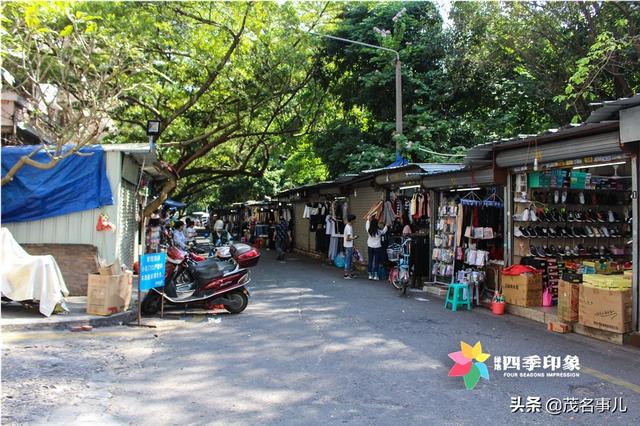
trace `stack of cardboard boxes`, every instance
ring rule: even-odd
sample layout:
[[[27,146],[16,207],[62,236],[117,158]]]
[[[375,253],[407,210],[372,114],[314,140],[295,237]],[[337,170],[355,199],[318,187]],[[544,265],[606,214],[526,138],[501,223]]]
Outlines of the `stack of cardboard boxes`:
[[[119,260],[117,259],[112,265],[104,265],[104,263],[97,261],[97,273],[88,274],[87,305],[86,310],[88,314],[95,315],[109,315],[127,310],[131,299],[133,275],[131,271],[122,271]]]
[[[543,279],[542,274],[525,273],[518,275],[507,275],[503,274],[501,278],[502,284],[502,294],[506,303],[526,307],[542,306]]]

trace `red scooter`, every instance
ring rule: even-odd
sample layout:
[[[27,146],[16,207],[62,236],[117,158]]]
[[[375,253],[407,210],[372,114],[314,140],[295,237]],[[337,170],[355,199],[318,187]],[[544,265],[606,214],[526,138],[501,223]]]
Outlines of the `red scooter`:
[[[260,252],[255,248],[246,244],[238,243],[232,245],[230,249],[231,259],[225,261],[214,257],[207,259],[192,253],[184,252],[174,247],[168,248],[164,288],[156,288],[149,291],[142,301],[141,307],[144,314],[154,314],[160,310],[161,301],[164,296],[166,305],[202,308],[209,310],[219,305],[223,305],[228,312],[236,314],[244,311],[248,304],[249,293],[245,286],[250,282],[250,272],[247,268],[253,267],[259,262]]]

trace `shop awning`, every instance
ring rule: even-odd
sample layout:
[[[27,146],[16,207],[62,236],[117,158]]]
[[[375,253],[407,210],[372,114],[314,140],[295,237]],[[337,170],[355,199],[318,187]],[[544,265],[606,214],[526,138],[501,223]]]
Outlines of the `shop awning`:
[[[163,204],[168,207],[173,208],[182,208],[187,206],[187,204],[175,200],[169,199],[167,199]]]
[[[497,185],[506,185],[506,172],[490,168],[474,169],[468,168],[461,170],[430,175],[422,178],[422,187],[429,189],[451,189],[469,187],[474,187],[478,186],[483,187]]]

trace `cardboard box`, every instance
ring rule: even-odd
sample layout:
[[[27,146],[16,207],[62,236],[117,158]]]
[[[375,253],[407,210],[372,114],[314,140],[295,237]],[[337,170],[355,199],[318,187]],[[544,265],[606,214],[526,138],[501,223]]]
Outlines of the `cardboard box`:
[[[88,274],[87,303],[86,310],[88,314],[95,315],[109,315],[127,310],[131,299],[132,289],[132,273],[128,271],[122,274],[114,275]]]
[[[624,333],[631,330],[632,312],[632,298],[630,289],[622,290],[615,290],[598,288],[583,284],[580,286],[579,297],[579,323],[585,326],[618,333]]]
[[[119,275],[123,273],[120,261],[117,257],[112,264],[108,264],[103,260],[96,257],[96,266],[98,274],[103,275]]]
[[[572,328],[570,324],[568,324],[561,322],[557,322],[551,321],[549,322],[548,323],[548,331],[551,331],[564,334],[570,332]]]
[[[505,302],[511,304],[525,307],[542,306],[542,276],[539,274],[522,274],[517,276],[509,275],[502,275],[502,289]]]
[[[580,284],[564,281],[566,280],[560,280],[558,286],[558,303],[557,316],[560,321],[569,323],[578,321],[579,317],[579,290]]]

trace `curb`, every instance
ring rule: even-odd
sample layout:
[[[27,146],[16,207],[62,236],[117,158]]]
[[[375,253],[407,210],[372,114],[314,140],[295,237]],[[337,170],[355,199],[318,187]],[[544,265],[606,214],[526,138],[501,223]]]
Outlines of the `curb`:
[[[44,331],[61,330],[67,330],[78,326],[89,325],[95,328],[100,327],[105,327],[119,325],[134,321],[137,317],[137,312],[133,310],[114,314],[109,316],[104,316],[81,318],[75,318],[67,320],[55,321],[36,322],[24,324],[9,324],[1,326],[2,332]]]

